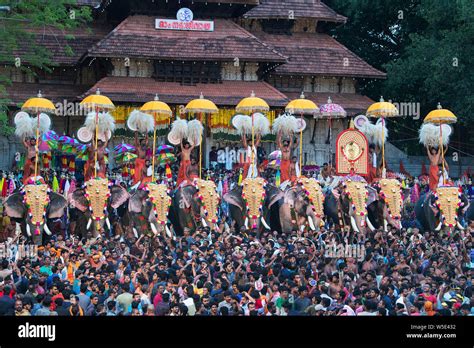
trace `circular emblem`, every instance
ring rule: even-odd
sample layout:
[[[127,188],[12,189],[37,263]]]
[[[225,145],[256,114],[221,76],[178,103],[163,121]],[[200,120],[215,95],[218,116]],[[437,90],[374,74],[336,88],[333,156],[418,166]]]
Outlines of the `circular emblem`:
[[[177,18],[179,21],[186,22],[191,22],[193,19],[193,12],[188,8],[181,8],[177,13]]]

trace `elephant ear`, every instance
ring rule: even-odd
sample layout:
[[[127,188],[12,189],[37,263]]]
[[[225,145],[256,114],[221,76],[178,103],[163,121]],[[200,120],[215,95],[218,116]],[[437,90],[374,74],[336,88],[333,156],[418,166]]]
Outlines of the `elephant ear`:
[[[147,192],[142,190],[138,190],[130,197],[128,207],[129,207],[129,211],[133,213],[140,213],[142,212],[142,208],[145,203],[148,196]]]
[[[268,208],[271,208],[275,203],[284,198],[285,195],[284,192],[275,186],[271,185],[267,185],[267,196]]]
[[[50,202],[48,208],[47,215],[49,219],[61,218],[64,214],[64,209],[67,205],[67,200],[61,195],[53,192],[49,194],[50,200]]]
[[[245,205],[242,196],[242,187],[238,186],[232,190],[224,195],[223,198],[227,203],[237,207],[241,210],[243,211]]]
[[[88,208],[89,204],[85,196],[85,191],[82,189],[78,189],[68,196],[68,198],[69,204],[78,209],[82,212],[84,212],[89,209]]]
[[[22,218],[25,216],[26,212],[26,207],[24,203],[23,202],[23,195],[20,193],[17,193],[10,195],[6,200],[4,204],[6,214],[11,218]]]
[[[123,204],[130,198],[130,194],[128,193],[126,189],[121,186],[113,186],[110,190],[110,195],[111,193],[110,200],[110,206],[115,209],[122,205]]]

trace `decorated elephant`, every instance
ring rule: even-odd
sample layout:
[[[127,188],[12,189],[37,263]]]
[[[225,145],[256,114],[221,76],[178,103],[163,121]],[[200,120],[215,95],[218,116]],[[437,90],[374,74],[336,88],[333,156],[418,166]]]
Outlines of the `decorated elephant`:
[[[214,182],[209,180],[195,179],[192,185],[183,186],[176,190],[172,198],[169,214],[169,218],[173,225],[175,233],[181,237],[185,228],[187,228],[193,231],[199,227],[209,227],[213,230],[219,230],[218,219],[219,196]]]
[[[369,202],[367,207],[368,217],[367,215],[368,225],[376,229],[382,228],[387,232],[387,226],[390,225],[397,230],[401,230],[401,220],[403,204],[404,199],[403,198],[400,181],[396,179],[380,179],[377,184],[369,188]],[[375,195],[374,198],[371,194]],[[375,199],[370,199],[372,197]]]
[[[267,229],[277,230],[281,230],[283,221],[283,215],[280,215],[279,205],[274,204],[284,197],[283,191],[274,186],[269,184],[262,178],[259,177],[255,178],[248,178],[242,181],[242,185],[238,185],[222,197],[229,205],[230,215],[234,222],[236,231],[240,231],[243,227],[247,229],[251,228],[259,230],[262,226]],[[270,226],[266,221],[271,221]]]
[[[85,232],[89,232],[96,239],[99,235],[100,231],[104,229],[104,222],[110,231],[111,228],[110,217],[112,211],[119,208],[129,200],[130,196],[124,187],[116,185],[111,185],[107,179],[99,178],[95,178],[86,182],[83,188],[78,189],[68,196],[69,203],[72,207],[76,208],[84,215],[80,217],[83,221],[87,221],[85,227]],[[79,223],[77,227],[82,227]]]
[[[369,189],[365,180],[359,176],[347,176],[342,180],[341,184],[329,193],[326,197],[324,205],[324,211],[328,220],[334,223],[337,219],[339,225],[345,227],[350,225],[355,232],[365,233],[367,225],[373,230],[373,227],[367,219],[367,206],[369,202]]]
[[[137,226],[143,232],[148,230],[148,225],[155,236],[159,233],[166,232],[167,237],[173,237],[168,226],[169,221],[168,216],[169,210],[172,200],[169,194],[169,190],[167,185],[150,183],[146,185],[145,190],[137,190],[130,198],[128,205],[129,212],[134,226],[135,234]],[[147,225],[142,225],[142,221],[146,221]]]
[[[64,209],[67,205],[66,199],[61,195],[50,191],[47,184],[32,184],[30,185],[25,185],[21,191],[14,193],[7,198],[4,204],[6,213],[10,218],[19,219],[22,223],[22,228],[37,246],[43,244],[43,232],[49,235],[52,234],[47,225],[47,219],[52,219],[61,218],[64,214]]]
[[[319,230],[323,223],[324,211],[324,204],[325,198],[320,185],[316,179],[312,178],[301,178],[296,185],[285,190],[283,199],[279,201],[280,220],[281,232],[287,233],[299,228],[303,228],[307,223],[312,230]]]
[[[416,219],[424,230],[433,231],[439,231],[444,226],[452,230],[455,228],[463,229],[463,227],[460,223],[461,218],[469,206],[466,196],[456,187],[445,186],[443,187],[438,187],[436,193],[430,192],[421,196],[415,206]]]

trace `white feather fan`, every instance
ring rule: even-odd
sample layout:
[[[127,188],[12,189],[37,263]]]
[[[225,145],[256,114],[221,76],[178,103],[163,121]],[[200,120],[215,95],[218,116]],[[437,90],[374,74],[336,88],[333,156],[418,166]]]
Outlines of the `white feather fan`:
[[[427,123],[422,125],[419,132],[419,139],[420,143],[428,147],[439,148],[440,138],[440,126],[436,125]],[[450,136],[452,132],[452,128],[448,125],[444,124],[442,126],[442,142],[444,146],[449,145]]]
[[[106,134],[109,130],[112,134],[115,129],[115,120],[111,114],[107,112],[99,113],[98,118],[99,120],[98,125],[98,129],[100,134]],[[88,114],[84,124],[85,127],[95,135],[96,128],[95,130],[96,124],[96,114],[97,113],[93,112],[88,113]]]
[[[153,131],[154,127],[154,121],[153,116],[150,115],[139,111],[140,110],[135,110],[131,112],[127,121],[127,124],[131,130],[136,130],[141,133],[148,133]]]
[[[232,119],[232,124],[236,129],[238,134],[240,135],[245,134],[249,134],[251,133],[252,123],[251,117],[250,117],[246,115],[242,115],[238,114],[239,115],[235,115]]]
[[[173,122],[172,127],[170,134],[172,134],[172,137],[176,139],[184,139],[188,137],[188,124],[186,120],[177,118],[177,120]]]
[[[193,120],[189,122],[188,123],[188,134],[187,138],[190,143],[194,146],[198,146],[201,144],[202,136],[204,128],[202,124],[199,120]]]
[[[272,129],[274,134],[278,134],[281,130],[281,133],[285,136],[289,136],[293,134],[298,128],[298,124],[297,119],[293,116],[288,114],[284,114],[276,118],[273,124]]]
[[[261,113],[255,113],[254,116],[254,128],[256,133],[261,135],[264,136],[270,133],[270,123],[266,116]]]
[[[39,116],[39,129],[40,135],[49,131],[51,127],[51,121],[50,117],[46,114],[45,113],[41,113]],[[32,120],[34,127],[37,127],[38,123],[38,117],[36,117],[32,119]]]
[[[369,144],[373,144],[374,142],[374,140],[376,129],[375,125],[373,124],[369,121],[368,121],[357,127],[359,131],[360,131],[365,135],[367,139]]]
[[[26,117],[23,117],[15,120],[15,124],[16,128],[15,131],[15,135],[22,139],[22,140],[27,137],[34,137],[35,135],[35,124],[30,116]]]
[[[373,130],[372,143],[376,145],[377,146],[381,147],[383,142],[386,143],[388,138],[388,130],[385,124],[387,123],[383,122],[377,122],[377,124],[373,125],[372,124]]]

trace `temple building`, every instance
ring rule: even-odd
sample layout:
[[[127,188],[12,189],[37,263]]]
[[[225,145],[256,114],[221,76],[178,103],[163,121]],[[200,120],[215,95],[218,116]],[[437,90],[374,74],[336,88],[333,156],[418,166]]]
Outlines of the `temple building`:
[[[83,97],[100,89],[101,93],[110,97],[117,107],[113,113],[120,128],[125,128],[125,121],[130,111],[157,96],[172,107],[176,116],[182,115],[184,104],[202,95],[215,102],[220,109],[217,119],[227,124],[235,113],[234,107],[242,99],[253,93],[271,105],[270,119],[277,117],[289,101],[299,97],[301,93],[319,105],[326,103],[329,97],[346,110],[349,117],[363,113],[373,101],[358,93],[358,82],[362,79],[385,78],[385,74],[371,66],[326,33],[331,26],[343,25],[347,19],[340,15],[318,0],[182,0],[178,1],[158,0],[77,0],[77,6],[91,6],[94,18],[89,31],[82,27],[73,31],[73,40],[53,30],[37,31],[37,43],[47,48],[55,65],[51,72],[37,71],[34,78],[9,63],[0,66],[0,73],[10,76],[13,83],[8,88],[13,114],[18,105],[41,90],[44,96],[52,100],[58,106],[59,114],[53,118],[54,129],[59,133],[74,135],[84,120],[84,116],[76,106]],[[331,159],[335,135],[348,125],[348,119],[329,121],[306,116],[307,127],[304,133],[304,158],[306,164],[321,164]],[[212,145],[225,146],[233,141],[233,146],[237,146],[235,134],[227,138],[214,132],[210,118],[207,124],[206,154]],[[9,154],[0,167],[9,167],[16,147],[11,147]],[[27,47],[17,53],[19,57],[29,53]],[[267,142],[267,152],[276,148],[272,142]],[[117,136],[130,136],[124,129]],[[192,10],[182,12],[183,7]]]

